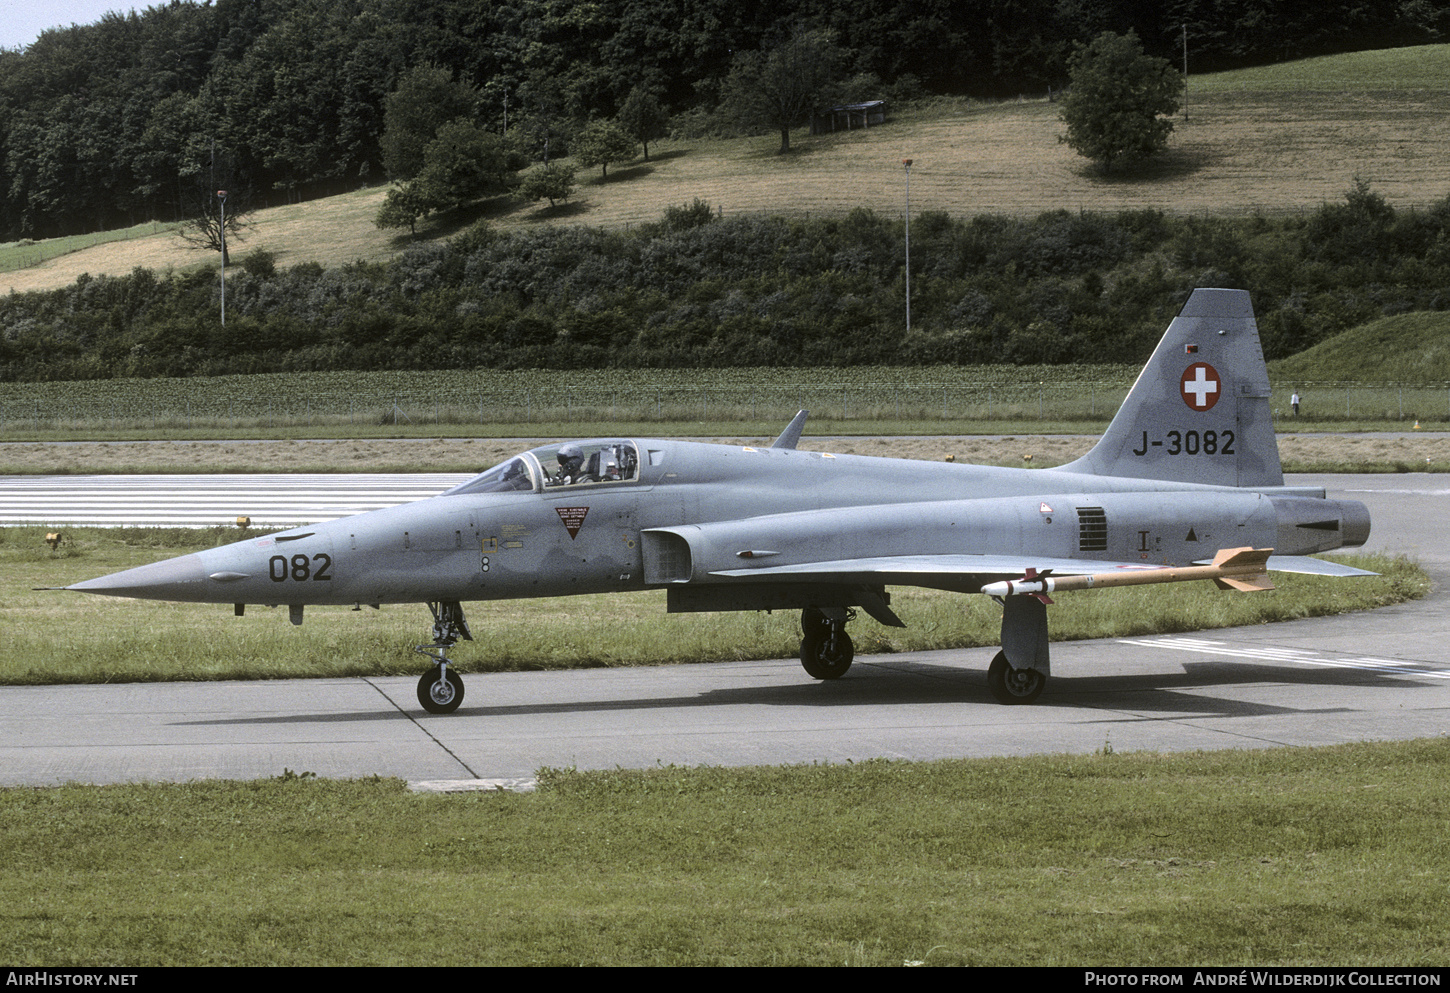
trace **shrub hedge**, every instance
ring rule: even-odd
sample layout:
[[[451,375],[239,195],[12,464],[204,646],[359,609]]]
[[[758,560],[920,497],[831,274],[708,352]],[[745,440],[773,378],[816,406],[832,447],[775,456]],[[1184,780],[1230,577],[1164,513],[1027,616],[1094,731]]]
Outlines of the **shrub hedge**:
[[[1142,211],[1109,214],[1049,212],[1034,218],[919,216],[912,223],[912,328],[904,331],[903,223],[860,209],[835,218],[744,217],[713,220],[705,203],[635,230],[559,227],[504,234],[477,226],[448,241],[418,245],[388,263],[275,268],[269,258],[228,270],[226,327],[220,324],[217,270],[82,277],[68,288],[0,297],[0,374],[11,381],[234,374],[266,371],[473,368],[618,368],[1016,363],[1140,362],[1193,286],[1235,286],[1253,292],[1267,356],[1283,357],[1380,315],[1450,308],[1450,196],[1423,211],[1396,211],[1362,183],[1344,198],[1305,218],[1197,218]]]

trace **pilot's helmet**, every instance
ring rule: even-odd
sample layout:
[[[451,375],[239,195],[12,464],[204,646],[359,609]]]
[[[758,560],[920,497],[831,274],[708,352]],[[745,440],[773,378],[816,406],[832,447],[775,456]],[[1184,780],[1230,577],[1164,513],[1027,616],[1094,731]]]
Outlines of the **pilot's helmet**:
[[[557,454],[557,460],[562,470],[566,473],[572,474],[577,472],[583,461],[583,452],[579,445],[570,443],[560,447]]]

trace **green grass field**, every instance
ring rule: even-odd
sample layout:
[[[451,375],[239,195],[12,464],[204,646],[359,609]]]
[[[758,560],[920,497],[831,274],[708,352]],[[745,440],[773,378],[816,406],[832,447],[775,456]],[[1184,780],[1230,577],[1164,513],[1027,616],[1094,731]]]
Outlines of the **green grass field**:
[[[53,552],[43,541],[46,528],[0,527],[0,624],[8,646],[0,661],[0,685],[395,675],[419,672],[414,648],[430,624],[421,605],[388,606],[380,611],[314,607],[301,628],[286,623],[286,613],[255,608],[239,619],[227,607],[87,596],[35,587],[56,587],[246,537],[239,529],[66,528],[64,544]],[[628,595],[604,595],[469,604],[468,618],[476,640],[459,646],[453,657],[463,672],[583,668],[795,657],[799,642],[798,615],[754,613],[666,614],[663,591]],[[1396,558],[1357,556],[1346,559],[1382,575],[1352,580],[1276,573],[1276,590],[1260,594],[1226,594],[1206,584],[1194,584],[1189,595],[1175,586],[1146,586],[1063,594],[1053,612],[1052,638],[1062,640],[1183,632],[1349,612],[1417,598],[1428,592],[1429,580],[1414,565]],[[861,654],[997,645],[1001,612],[988,598],[900,588],[892,603],[909,627],[888,629],[863,616],[851,632]],[[611,636],[605,644],[597,638],[600,616],[608,616]]]
[[[1270,366],[1271,377],[1279,381],[1326,381],[1346,380],[1410,383],[1439,383],[1450,387],[1450,312],[1420,312],[1386,317],[1347,331],[1293,356],[1273,362]]]
[[[127,228],[58,238],[0,243],[0,273],[31,268],[61,256],[113,243],[152,238],[175,231],[179,225],[149,222]]]
[[[773,435],[800,409],[809,409],[811,434],[1099,433],[1117,409],[1139,371],[1134,366],[1046,366],[744,368],[693,370],[615,370],[596,378],[539,370],[470,370],[285,373],[242,376],[93,380],[74,382],[0,382],[0,441],[229,438],[500,437],[542,437],[627,432],[652,436]],[[1269,366],[1276,398],[1307,389],[1314,393],[1313,430],[1359,430],[1422,420],[1439,425],[1450,419],[1450,355],[1445,346],[1450,316],[1428,312],[1385,318]],[[1281,399],[1280,427],[1288,423]]]
[[[1440,44],[1393,49],[1352,52],[1301,60],[1285,64],[1262,66],[1225,72],[1190,76],[1190,93],[1225,93],[1240,92],[1283,93],[1301,91],[1322,91],[1337,92],[1370,91],[1445,90],[1450,83],[1450,45]]]
[[[0,790],[0,959],[13,966],[322,965],[803,965],[1442,966],[1450,951],[1445,929],[1450,851],[1442,838],[1450,804],[1444,785],[1450,744],[1441,739],[1417,742],[1164,755],[1112,753],[1109,742],[1095,755],[732,770],[711,768],[580,773],[546,770],[533,794],[412,795],[396,780],[327,782],[294,772],[270,781]]]

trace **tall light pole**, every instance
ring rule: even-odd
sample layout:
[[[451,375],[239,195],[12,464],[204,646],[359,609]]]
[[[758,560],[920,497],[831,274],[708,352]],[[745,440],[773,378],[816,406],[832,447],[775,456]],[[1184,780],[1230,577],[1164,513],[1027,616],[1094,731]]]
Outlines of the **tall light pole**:
[[[906,331],[910,331],[911,324],[910,305],[910,239],[909,235],[910,213],[909,180],[912,159],[902,159],[905,172],[905,196],[906,202],[905,225],[905,305]]]
[[[1188,101],[1188,60],[1187,27],[1186,22],[1182,27],[1182,45],[1183,67],[1184,91],[1183,116],[1185,121],[1189,120]]]
[[[220,226],[219,230],[221,250],[221,325],[225,327],[225,272],[227,257],[225,241],[225,203],[227,195],[227,190],[218,190],[216,194],[220,202]]]

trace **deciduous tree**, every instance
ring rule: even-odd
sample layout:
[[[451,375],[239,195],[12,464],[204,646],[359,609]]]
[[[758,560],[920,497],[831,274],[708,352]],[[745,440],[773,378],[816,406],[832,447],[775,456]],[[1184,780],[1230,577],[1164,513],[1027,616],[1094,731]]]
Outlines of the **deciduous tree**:
[[[551,207],[555,206],[558,199],[567,202],[570,195],[574,192],[576,171],[572,165],[562,165],[555,163],[533,170],[524,176],[518,190],[520,196],[534,202],[544,199],[548,200]]]
[[[443,125],[458,118],[469,118],[474,114],[479,98],[474,87],[455,81],[450,70],[434,65],[420,65],[405,74],[394,91],[386,97],[382,133],[380,140],[383,163],[390,177],[396,180],[410,180],[424,168],[424,149],[435,137]]]
[[[725,102],[745,124],[778,130],[781,136],[780,155],[789,152],[789,130],[808,121],[811,111],[837,103],[845,56],[829,30],[802,30],[795,32],[787,42],[767,51],[738,53],[733,62],[730,74],[725,83]]]
[[[574,141],[572,151],[577,162],[588,169],[597,165],[602,167],[602,176],[607,179],[607,166],[612,162],[627,162],[635,156],[636,140],[619,124],[612,121],[595,120],[588,125]]]
[[[416,235],[416,222],[431,211],[431,206],[422,189],[414,182],[409,182],[388,191],[383,204],[375,220],[375,225],[380,229],[408,227],[411,235]]]
[[[417,180],[435,188],[434,196],[440,210],[451,209],[482,197],[505,192],[508,188],[508,180],[523,163],[520,157],[511,153],[505,138],[485,132],[470,120],[450,121],[439,128],[436,137],[424,148],[424,165]]]
[[[182,192],[183,208],[186,218],[178,232],[181,239],[196,247],[221,253],[223,266],[230,265],[230,252],[250,225],[247,219],[253,208],[253,188],[237,169],[234,156],[213,146],[207,168],[195,168]]]
[[[1080,45],[1069,60],[1070,90],[1062,102],[1061,117],[1068,131],[1061,139],[1082,155],[1098,163],[1106,174],[1116,162],[1131,162],[1144,159],[1164,149],[1174,126],[1169,118],[1178,111],[1184,84],[1181,74],[1166,60],[1145,55],[1135,33],[1130,30],[1126,36],[1104,31],[1087,46]]]
[[[413,231],[419,218],[456,209],[483,197],[508,191],[510,177],[524,164],[522,156],[510,150],[506,140],[482,130],[470,121],[459,119],[443,124],[423,150],[423,166],[415,177],[389,192],[375,222],[379,228],[408,226]]]
[[[619,113],[619,122],[626,132],[644,147],[644,161],[649,161],[648,147],[649,141],[661,139],[668,134],[669,116],[653,93],[642,87],[637,86],[632,89]]]

